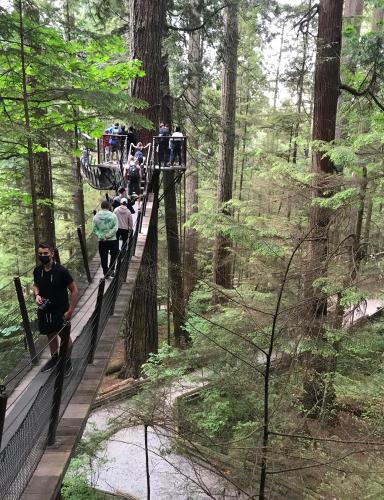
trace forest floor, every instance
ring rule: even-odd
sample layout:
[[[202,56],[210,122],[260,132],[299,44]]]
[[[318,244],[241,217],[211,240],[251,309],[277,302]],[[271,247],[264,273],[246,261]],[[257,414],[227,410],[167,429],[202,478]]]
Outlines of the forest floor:
[[[344,349],[341,353],[335,380],[336,402],[335,417],[331,423],[305,418],[295,406],[288,409],[291,422],[296,422],[291,432],[320,439],[312,441],[285,439],[282,451],[291,450],[291,455],[296,457],[293,463],[288,459],[287,466],[303,466],[303,471],[287,473],[282,477],[273,480],[278,487],[276,499],[283,498],[280,493],[288,483],[294,485],[294,491],[287,487],[289,500],[359,500],[363,498],[384,499],[384,488],[381,484],[381,472],[384,468],[384,451],[381,444],[384,440],[384,424],[381,400],[384,384],[382,374],[384,367],[384,320],[376,314],[383,305],[381,300],[371,299],[355,311],[353,320],[354,328],[347,333]],[[98,472],[97,486],[110,491],[126,491],[142,499],[146,496],[144,438],[142,425],[122,429],[107,442],[103,455],[104,464]],[[171,452],[172,443],[161,429],[150,429],[148,437],[150,453],[151,481],[154,498],[161,500],[177,498],[182,499],[190,498],[199,499],[208,498],[194,482],[184,476],[185,470],[190,475],[195,467],[184,457]],[[93,412],[90,422],[100,428],[105,427],[119,405],[114,405]],[[232,498],[228,491],[222,497],[220,487],[211,476],[206,477],[198,470],[199,480],[217,491],[215,498]],[[121,363],[124,355],[124,339],[118,339],[110,365]],[[101,391],[107,391],[121,383],[118,372],[104,378]],[[159,327],[161,340],[165,342],[167,334],[166,312],[159,311]],[[375,316],[375,320],[355,324],[358,319]],[[126,410],[130,403],[124,402]]]

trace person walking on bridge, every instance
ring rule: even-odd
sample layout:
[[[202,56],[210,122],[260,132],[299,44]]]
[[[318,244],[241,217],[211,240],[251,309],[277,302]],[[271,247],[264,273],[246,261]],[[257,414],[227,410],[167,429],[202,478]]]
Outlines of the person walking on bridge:
[[[120,202],[120,206],[116,207],[114,211],[118,219],[118,224],[119,228],[116,235],[118,242],[121,237],[123,245],[128,241],[129,234],[132,230],[133,226],[133,221],[131,213],[128,208],[128,202],[127,198],[122,198]]]
[[[101,204],[101,210],[97,212],[93,219],[93,227],[92,231],[97,237],[99,241],[99,253],[104,276],[106,276],[109,268],[108,263],[108,258],[110,253],[110,266],[114,266],[119,250],[116,235],[118,228],[118,219],[116,215],[109,210],[109,203],[105,199]],[[111,277],[115,273],[112,269]]]
[[[53,245],[41,242],[38,248],[38,255],[41,265],[35,267],[33,272],[34,280],[33,291],[38,308],[37,315],[40,334],[47,335],[48,338],[51,357],[46,364],[42,367],[41,372],[46,372],[52,370],[58,362],[59,358],[59,338],[65,322],[71,319],[78,297],[78,289],[72,277],[67,269],[54,261],[54,250]],[[65,376],[69,376],[72,370],[72,366],[71,359],[69,354],[67,360],[65,370]],[[70,354],[72,347],[72,341],[69,337],[69,352]],[[70,300],[68,300],[68,289],[70,292]]]
[[[120,206],[122,198],[126,198],[127,200],[127,207],[131,214],[135,214],[135,209],[133,208],[134,202],[132,203],[131,199],[130,198],[127,194],[127,189],[123,186],[121,186],[118,190],[118,195],[114,197],[112,204],[112,207],[113,211],[118,207]]]

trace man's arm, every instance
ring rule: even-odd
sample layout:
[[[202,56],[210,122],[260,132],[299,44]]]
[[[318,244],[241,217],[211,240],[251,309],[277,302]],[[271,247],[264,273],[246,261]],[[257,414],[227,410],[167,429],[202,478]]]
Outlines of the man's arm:
[[[34,282],[33,287],[33,291],[35,299],[35,301],[37,305],[41,305],[43,301],[42,298],[39,293],[39,288]]]
[[[78,289],[76,283],[73,281],[67,285],[67,287],[70,292],[70,301],[68,310],[64,313],[64,318],[67,322],[71,319],[73,312],[77,302],[78,296]]]
[[[128,212],[128,229],[131,230],[133,229],[133,220],[132,216],[130,212]]]
[[[98,239],[101,239],[101,231],[100,233],[98,225],[97,223],[97,219],[96,221],[94,217],[92,227],[92,233],[95,234]]]
[[[109,239],[113,237],[116,233],[118,229],[118,219],[116,215],[116,214],[113,213],[113,218],[112,226],[108,232],[106,236],[106,239]]]

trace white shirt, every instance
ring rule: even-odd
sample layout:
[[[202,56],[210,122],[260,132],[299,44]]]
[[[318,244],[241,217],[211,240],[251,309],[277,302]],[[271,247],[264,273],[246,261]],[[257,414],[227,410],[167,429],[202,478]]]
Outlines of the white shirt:
[[[172,138],[177,138],[175,139],[170,139],[178,142],[182,139],[178,139],[183,137],[183,133],[178,131],[175,131],[174,133],[173,131]]]

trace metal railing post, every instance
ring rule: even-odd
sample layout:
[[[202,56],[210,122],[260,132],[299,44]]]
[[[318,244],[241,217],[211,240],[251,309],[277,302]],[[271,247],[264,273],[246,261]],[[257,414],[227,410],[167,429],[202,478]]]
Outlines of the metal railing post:
[[[60,412],[61,399],[66,366],[71,326],[70,322],[67,322],[64,327],[62,332],[59,353],[59,359],[57,367],[57,372],[55,381],[53,398],[48,433],[47,445],[51,446],[55,443],[56,435]]]
[[[1,450],[1,445],[4,426],[6,412],[7,402],[7,395],[5,391],[5,387],[4,385],[0,385],[0,448]]]
[[[56,248],[54,250],[54,258],[57,264],[60,264],[60,255],[59,250],[60,249]]]
[[[19,277],[14,277],[14,283],[18,300],[20,312],[22,317],[24,331],[25,333],[25,337],[32,363],[32,364],[36,365],[38,362],[36,351],[28,313],[22,289],[21,282]]]
[[[101,311],[103,300],[105,284],[105,279],[101,278],[99,283],[97,299],[95,310],[95,318],[94,323],[91,334],[91,341],[90,350],[88,356],[88,362],[89,364],[93,363],[95,350],[96,348],[100,319]]]
[[[142,214],[141,210],[138,215],[139,219],[138,221],[137,219],[135,231],[133,237],[133,250],[132,254],[135,255],[137,242],[138,236],[140,229]]]
[[[87,276],[88,283],[92,283],[92,280],[89,267],[88,257],[85,240],[80,225],[77,229],[77,233],[81,249],[85,271]]]
[[[183,162],[185,167],[187,167],[187,139],[186,135],[183,139]]]
[[[120,251],[118,255],[116,264],[114,281],[115,279],[116,281],[116,285],[114,290],[113,291],[113,295],[112,299],[110,315],[114,315],[115,304],[119,289],[119,283],[121,270],[122,258],[122,251]]]

